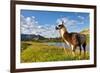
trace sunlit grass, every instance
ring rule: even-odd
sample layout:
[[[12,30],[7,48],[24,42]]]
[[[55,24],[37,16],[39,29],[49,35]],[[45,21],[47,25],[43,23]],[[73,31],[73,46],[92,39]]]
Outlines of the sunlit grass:
[[[83,52],[80,56],[78,49],[76,52],[76,55],[74,56],[72,55],[72,51],[70,49],[66,49],[66,54],[63,48],[61,47],[53,46],[49,46],[43,43],[35,42],[27,42],[23,41],[21,44],[22,47],[20,48],[22,49],[21,52],[21,61],[22,63],[26,63],[27,61],[27,63],[34,62],[41,62],[56,61],[61,61],[76,60],[84,60],[89,59],[89,52],[87,52],[85,58],[83,54]]]

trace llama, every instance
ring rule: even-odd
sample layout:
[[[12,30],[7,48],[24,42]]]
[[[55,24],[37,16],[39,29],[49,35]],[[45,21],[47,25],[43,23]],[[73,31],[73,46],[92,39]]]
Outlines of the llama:
[[[65,43],[71,47],[73,55],[75,55],[75,51],[77,47],[79,47],[80,53],[81,56],[82,49],[83,47],[84,55],[86,54],[86,35],[74,32],[70,33],[69,33],[64,25],[64,22],[61,23],[63,24],[59,24],[58,27],[57,25],[55,29],[60,31],[59,32],[61,36],[61,37]]]

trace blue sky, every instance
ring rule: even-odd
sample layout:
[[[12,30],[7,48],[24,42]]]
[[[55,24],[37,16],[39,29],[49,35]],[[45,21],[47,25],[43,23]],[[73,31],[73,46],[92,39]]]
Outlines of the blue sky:
[[[88,29],[89,27],[90,21],[89,23],[90,18],[89,17],[89,13],[79,12],[81,13],[77,12],[64,12],[48,11],[44,11],[28,10],[21,10],[21,26],[22,30],[21,28],[21,33],[28,34],[37,34],[48,37],[54,37],[58,36],[58,34],[55,29],[54,29],[56,25],[60,23],[61,20],[64,20],[66,28],[67,28],[69,32],[79,32],[83,30],[84,29]],[[50,35],[45,35],[47,34],[52,34]]]

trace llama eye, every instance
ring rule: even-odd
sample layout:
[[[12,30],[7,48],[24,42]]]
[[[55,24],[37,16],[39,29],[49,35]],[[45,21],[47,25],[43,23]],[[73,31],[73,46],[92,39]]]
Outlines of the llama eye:
[[[58,26],[61,27],[61,25]]]

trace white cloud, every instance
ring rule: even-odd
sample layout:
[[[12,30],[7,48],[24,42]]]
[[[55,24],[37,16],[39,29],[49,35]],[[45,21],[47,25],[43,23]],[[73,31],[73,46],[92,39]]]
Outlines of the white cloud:
[[[79,23],[77,24],[84,24],[85,17],[81,16],[78,16],[79,20]]]
[[[64,22],[67,26],[75,26],[79,24],[84,24],[84,22],[85,18],[82,16],[78,16],[78,19],[77,20],[73,19],[68,19],[67,17],[59,18],[58,18],[56,22],[57,24],[61,24],[63,20]]]
[[[20,21],[21,25],[21,33],[24,34],[30,34],[41,35],[45,37],[50,37],[48,38],[53,37],[58,37],[59,35],[59,33],[56,29],[55,31],[55,26],[57,25],[53,24],[41,24],[37,21],[35,16],[27,17],[23,17],[25,16],[21,15],[21,23]],[[75,29],[79,28],[77,26],[82,23],[84,23],[82,21],[72,20],[74,19],[69,19],[66,17],[62,17],[64,18],[59,18],[55,21],[57,24],[61,24],[63,19],[63,22],[64,20],[65,25],[68,30],[68,31],[73,29],[75,32],[74,28]],[[79,16],[80,19],[84,19],[83,18]]]
[[[45,37],[57,37],[58,35],[56,30],[55,29],[55,25],[54,24],[50,25],[51,24],[45,24],[41,25],[38,23],[39,22],[35,20],[37,19],[33,16],[29,17],[24,17],[22,14],[21,16],[21,33],[24,34],[30,34],[41,35]]]
[[[69,19],[66,17],[62,18],[58,18],[56,22],[57,24],[61,24],[62,22],[62,20],[65,24],[65,25],[69,26],[74,25],[77,23],[77,20],[73,20]]]
[[[58,18],[56,22],[57,24],[61,24],[62,22],[63,21],[66,27],[67,28],[76,26],[78,22],[77,20],[69,19],[66,17],[62,18]]]
[[[72,32],[76,31],[79,27],[79,25],[83,25],[84,23],[84,17],[80,16],[78,16],[79,19],[78,20],[72,19],[68,19],[67,17],[59,18],[58,18],[56,22],[57,24],[61,24],[62,22],[63,20],[65,25],[65,26],[69,32],[71,31]]]
[[[80,18],[82,20],[86,19],[82,16],[78,16],[78,18]]]
[[[63,20],[64,23],[67,23],[69,20],[65,17],[61,18],[58,18],[56,22],[57,24],[61,24]]]
[[[21,15],[21,33],[24,34],[35,34],[37,32],[33,30],[37,28],[36,24],[37,25],[38,25],[37,21],[36,21],[34,16],[34,19],[32,15],[32,17],[25,17]],[[33,31],[34,31],[34,32],[33,33]]]

